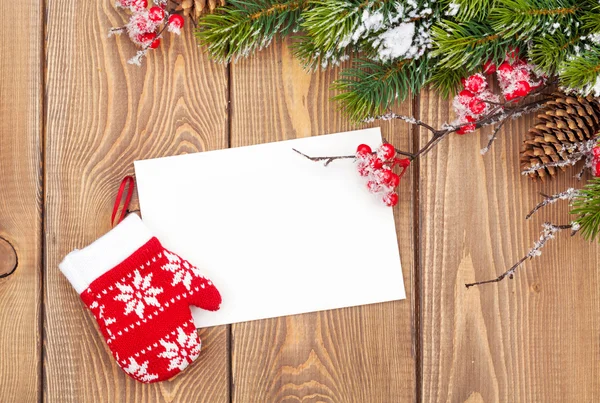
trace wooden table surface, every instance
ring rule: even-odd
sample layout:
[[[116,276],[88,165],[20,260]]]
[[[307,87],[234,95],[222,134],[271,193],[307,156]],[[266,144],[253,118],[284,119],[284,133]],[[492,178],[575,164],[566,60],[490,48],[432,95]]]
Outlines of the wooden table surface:
[[[0,31],[0,235],[15,246],[20,264],[14,275],[0,281],[0,402],[237,402],[588,402],[600,401],[600,296],[597,246],[564,234],[547,246],[541,258],[526,264],[513,281],[466,290],[463,283],[494,277],[520,258],[536,240],[542,221],[569,222],[567,205],[555,205],[526,222],[525,213],[540,200],[538,192],[556,192],[578,184],[567,175],[547,184],[533,183],[519,174],[518,154],[523,135],[532,120],[526,117],[508,124],[489,154],[479,155],[490,132],[446,138],[432,153],[413,166],[403,181],[395,216],[407,294],[407,300],[219,327],[202,330],[203,350],[196,364],[171,381],[146,386],[130,379],[115,365],[92,319],[56,265],[71,249],[88,244],[106,232],[116,189],[122,177],[133,172],[133,160],[240,146],[355,129],[330,101],[329,84],[338,76],[335,70],[306,75],[284,42],[277,42],[256,56],[229,66],[212,63],[198,48],[188,26],[183,37],[166,37],[161,47],[137,67],[125,63],[136,51],[127,38],[107,38],[108,27],[123,25],[125,16],[108,1],[24,1],[16,7],[5,1],[0,6],[4,18]],[[451,119],[449,102],[429,91],[398,108],[436,125]],[[381,124],[385,138],[402,149],[417,149],[427,136],[402,122]],[[0,239],[0,272],[8,270],[15,259],[8,244]]]

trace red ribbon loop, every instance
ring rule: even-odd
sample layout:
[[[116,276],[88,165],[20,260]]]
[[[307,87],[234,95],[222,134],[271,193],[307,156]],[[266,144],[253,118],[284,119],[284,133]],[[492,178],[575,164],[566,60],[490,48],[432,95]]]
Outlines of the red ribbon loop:
[[[134,178],[131,176],[125,176],[122,181],[115,201],[111,218],[111,224],[114,228],[115,224],[115,218],[117,214],[122,197],[126,186],[129,185],[120,217],[116,224],[118,224],[124,219],[126,214],[133,194],[134,184]]]

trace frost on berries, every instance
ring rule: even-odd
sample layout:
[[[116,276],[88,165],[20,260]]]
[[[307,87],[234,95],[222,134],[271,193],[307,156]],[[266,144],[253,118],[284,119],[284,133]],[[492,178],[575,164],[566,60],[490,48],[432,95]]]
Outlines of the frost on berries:
[[[166,30],[179,35],[184,24],[183,16],[174,13],[175,9],[168,9],[168,4],[167,0],[154,0],[154,4],[149,8],[148,0],[117,0],[116,5],[117,8],[122,8],[129,11],[130,15],[128,23],[122,27],[112,28],[109,32],[109,37],[126,31],[131,41],[142,49],[137,51],[136,55],[129,60],[128,63],[140,66],[142,60],[150,50],[155,49],[160,46],[162,33]]]
[[[491,92],[488,88],[488,83],[484,75],[477,73],[463,80],[464,89],[453,99],[453,107],[456,114],[456,120],[450,124],[453,126],[458,127],[457,134],[465,134],[474,131],[476,128],[475,122],[490,111],[492,103],[499,103],[499,97]]]
[[[385,205],[392,207],[398,203],[398,195],[396,191],[402,176],[410,164],[410,160],[406,158],[396,158],[396,149],[390,144],[383,144],[373,153],[370,146],[362,144],[357,147],[356,156],[356,164],[359,175],[366,178],[366,186],[369,191],[379,197]],[[393,173],[393,168],[398,165],[401,169],[400,174]]]
[[[546,76],[538,76],[535,71],[535,66],[527,63],[524,59],[518,59],[518,49],[508,53],[504,62],[498,66],[496,71],[498,80],[504,97],[508,101],[526,96],[533,90],[543,85],[546,79]]]
[[[476,122],[488,114],[491,110],[498,111],[503,110],[503,105],[500,104],[500,97],[489,90],[487,80],[483,74],[478,73],[462,80],[464,88],[453,100],[453,108],[457,117],[450,125],[457,128],[456,133],[462,135],[473,131],[477,128]],[[482,67],[483,72],[488,75],[496,73],[505,101],[516,100],[527,95],[532,91],[544,84],[546,77],[537,75],[534,66],[519,58],[517,48],[507,52],[504,62],[497,66],[491,61],[484,63]]]

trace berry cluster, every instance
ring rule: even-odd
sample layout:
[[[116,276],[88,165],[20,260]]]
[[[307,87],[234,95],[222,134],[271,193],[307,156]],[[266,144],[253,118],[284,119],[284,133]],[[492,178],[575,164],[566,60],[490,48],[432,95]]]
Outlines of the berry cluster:
[[[533,90],[539,87],[543,84],[545,77],[539,76],[534,72],[533,65],[529,64],[525,60],[518,57],[518,48],[507,54],[504,62],[497,66],[491,62],[485,63],[483,67],[485,74],[491,74],[496,72],[499,83],[501,87],[504,98],[509,101],[528,95]]]
[[[596,145],[592,150],[593,154],[593,156],[591,159],[591,166],[592,174],[596,177],[600,177],[600,146]]]
[[[130,11],[131,15],[127,24],[123,27],[113,28],[109,31],[109,36],[126,31],[132,42],[143,48],[136,55],[127,62],[131,64],[141,65],[141,60],[149,50],[159,47],[161,40],[161,34],[166,30],[179,35],[184,24],[184,20],[181,15],[172,13],[167,9],[167,0],[155,0],[155,4],[148,9],[148,0],[117,0],[116,6]]]
[[[398,187],[401,178],[410,164],[409,158],[396,158],[396,150],[393,145],[387,143],[381,145],[374,154],[371,147],[365,144],[360,144],[356,150],[357,169],[360,175],[367,178],[367,187],[369,191],[380,196],[382,201],[388,206],[395,206],[398,202],[398,195],[394,189]],[[397,165],[403,169],[399,175],[391,171]]]
[[[467,78],[463,78],[462,82],[464,89],[453,99],[453,106],[457,116],[457,120],[453,123],[456,125],[463,125],[455,132],[461,135],[466,133],[473,132],[476,128],[475,123],[478,118],[486,114],[490,109],[490,102],[498,103],[499,97],[488,90],[488,83],[484,75],[477,73]]]
[[[462,79],[464,89],[453,99],[453,105],[457,118],[452,125],[460,126],[456,133],[461,135],[466,133],[473,132],[476,128],[475,122],[490,111],[491,105],[499,103],[499,97],[488,90],[488,82],[483,74],[478,73]],[[518,48],[507,53],[505,60],[498,67],[491,61],[483,64],[483,72],[488,75],[496,73],[505,101],[511,101],[525,96],[543,84],[546,77],[537,75],[534,71],[534,66],[529,64],[525,60],[518,57]]]

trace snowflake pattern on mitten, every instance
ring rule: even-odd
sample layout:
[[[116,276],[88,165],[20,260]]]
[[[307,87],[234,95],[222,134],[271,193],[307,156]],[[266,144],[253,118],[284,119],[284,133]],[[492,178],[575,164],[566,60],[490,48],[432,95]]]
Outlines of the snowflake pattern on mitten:
[[[143,225],[137,216],[133,215],[128,217],[104,237],[87,248],[68,255],[60,266],[96,319],[110,349],[121,368],[130,376],[139,381],[147,383],[168,379],[186,368],[199,356],[202,347],[188,305],[194,305],[209,311],[219,310],[221,296],[211,281],[204,277],[196,267],[162,246],[158,239],[143,231],[142,244],[123,260],[115,265],[98,270],[95,262],[86,272],[86,266],[108,246],[119,246],[118,242],[106,242],[106,237],[117,235],[137,236]],[[138,245],[134,244],[125,247],[133,248]],[[97,271],[103,271],[94,278]]]

